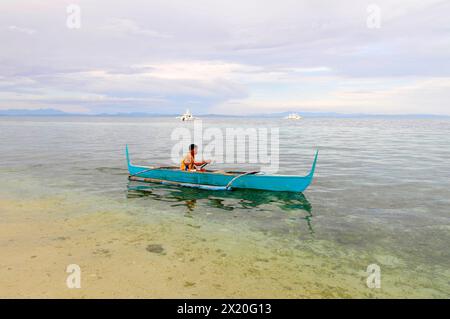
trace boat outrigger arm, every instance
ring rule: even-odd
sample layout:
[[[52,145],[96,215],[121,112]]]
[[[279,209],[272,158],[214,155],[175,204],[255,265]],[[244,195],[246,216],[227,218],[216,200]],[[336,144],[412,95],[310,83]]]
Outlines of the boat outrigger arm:
[[[226,189],[229,190],[231,189],[231,186],[233,182],[239,178],[243,177],[243,176],[255,174],[259,173],[261,171],[255,171],[253,172],[246,172],[239,175],[238,175],[231,180],[226,186]]]
[[[177,167],[153,167],[132,165],[127,146],[126,151],[127,164],[129,173],[129,179],[135,181],[158,183],[211,190],[251,189],[276,191],[302,192],[312,183],[318,156],[318,150],[316,152],[312,166],[308,175],[303,176],[291,175],[275,175],[261,174],[257,171],[247,172],[221,171],[205,170],[207,171],[185,171],[181,170]]]

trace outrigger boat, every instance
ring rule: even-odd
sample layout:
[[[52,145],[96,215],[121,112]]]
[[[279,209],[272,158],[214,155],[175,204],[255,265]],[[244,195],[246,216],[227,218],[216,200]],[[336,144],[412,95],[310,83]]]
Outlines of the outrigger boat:
[[[153,167],[133,165],[131,162],[128,150],[128,146],[126,146],[126,156],[129,174],[129,180],[134,181],[168,184],[169,185],[189,187],[212,190],[252,189],[275,191],[304,192],[312,182],[319,151],[316,151],[315,157],[309,174],[305,176],[285,175],[267,175],[261,172],[256,171],[248,172],[224,171],[223,170],[185,171],[173,166],[165,167]]]

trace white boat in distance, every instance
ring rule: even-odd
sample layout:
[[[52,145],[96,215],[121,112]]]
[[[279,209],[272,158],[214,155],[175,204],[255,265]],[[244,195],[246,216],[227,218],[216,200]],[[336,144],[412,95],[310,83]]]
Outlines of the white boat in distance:
[[[185,113],[182,115],[178,117],[177,118],[177,119],[181,119],[181,121],[191,121],[195,119],[189,109],[187,109]]]
[[[291,120],[298,120],[302,119],[302,117],[295,113],[293,113],[289,114],[286,118],[286,119]]]

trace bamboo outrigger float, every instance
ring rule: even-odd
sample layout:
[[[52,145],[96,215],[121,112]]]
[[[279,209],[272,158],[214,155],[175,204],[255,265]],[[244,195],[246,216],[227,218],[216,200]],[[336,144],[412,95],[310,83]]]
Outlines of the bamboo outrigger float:
[[[212,190],[230,190],[235,188],[246,189],[253,189],[273,191],[304,192],[312,182],[318,156],[318,151],[316,151],[315,157],[309,174],[304,176],[288,175],[269,175],[259,172],[243,172],[207,170],[203,171],[185,171],[181,170],[177,167],[153,167],[132,165],[128,150],[128,146],[126,146],[126,155],[129,174],[129,180],[136,181],[167,184],[170,185],[196,188]]]

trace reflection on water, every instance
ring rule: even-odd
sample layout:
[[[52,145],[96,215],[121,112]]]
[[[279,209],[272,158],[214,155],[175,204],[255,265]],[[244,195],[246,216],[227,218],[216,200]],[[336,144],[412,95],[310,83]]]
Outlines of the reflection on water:
[[[220,208],[225,210],[244,209],[252,209],[257,208],[262,205],[269,204],[277,206],[283,210],[287,211],[292,210],[304,210],[310,213],[313,208],[303,193],[276,192],[253,190],[242,190],[236,189],[232,191],[214,191],[197,189],[180,187],[173,187],[165,185],[149,183],[143,184],[135,182],[128,182],[127,198],[143,197],[147,196],[156,200],[172,202],[174,201],[181,202],[190,202],[195,203],[191,206],[186,204],[190,211],[194,211],[196,200],[209,200],[209,204],[213,207]],[[234,199],[233,204],[225,203],[230,199]]]
[[[129,182],[127,188],[127,197],[131,199],[134,198],[147,198],[153,200],[171,203],[170,207],[185,207],[187,216],[204,213],[207,206],[209,212],[234,212],[241,211],[245,213],[244,217],[259,211],[261,217],[263,213],[276,213],[278,220],[291,219],[305,220],[310,234],[314,233],[312,225],[312,206],[304,194],[300,193],[279,192],[261,191],[262,190],[237,189],[230,191],[214,191],[180,187],[149,183]],[[291,215],[295,213],[295,218]]]

